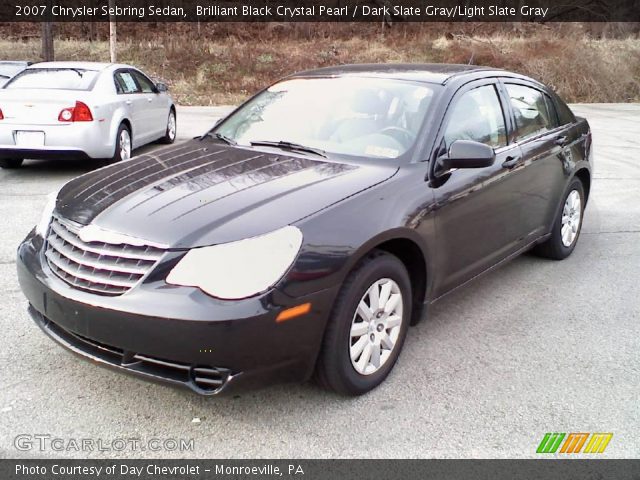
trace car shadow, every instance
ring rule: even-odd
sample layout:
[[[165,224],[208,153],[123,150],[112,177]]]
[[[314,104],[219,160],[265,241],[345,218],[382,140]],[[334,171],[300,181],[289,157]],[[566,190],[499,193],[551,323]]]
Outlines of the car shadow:
[[[27,176],[46,174],[49,179],[51,175],[69,177],[71,178],[110,165],[108,160],[93,159],[75,160],[36,160],[26,159],[23,164],[19,169],[4,171]],[[139,148],[133,152],[134,157],[152,152],[162,147],[164,145],[154,144],[150,144]]]

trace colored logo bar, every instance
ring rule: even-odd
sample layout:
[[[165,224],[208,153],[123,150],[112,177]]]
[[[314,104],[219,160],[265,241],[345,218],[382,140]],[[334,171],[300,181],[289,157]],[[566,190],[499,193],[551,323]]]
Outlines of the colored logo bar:
[[[535,453],[544,454],[554,454],[557,452],[563,454],[581,453],[594,454],[603,453],[611,440],[613,433],[546,433],[538,447]]]

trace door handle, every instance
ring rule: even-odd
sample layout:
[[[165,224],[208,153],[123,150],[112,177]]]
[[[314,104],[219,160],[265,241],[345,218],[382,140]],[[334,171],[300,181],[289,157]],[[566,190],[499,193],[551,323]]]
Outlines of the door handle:
[[[568,137],[566,136],[558,136],[554,141],[555,144],[561,147],[562,147],[566,146],[568,139]]]
[[[147,100],[150,104],[153,100],[152,98],[148,98]]]
[[[132,103],[132,101],[130,100],[126,100],[125,103],[127,105],[131,105]]]
[[[518,164],[522,157],[520,156],[510,156],[506,158],[506,160],[502,163],[502,167],[507,168],[512,168]]]

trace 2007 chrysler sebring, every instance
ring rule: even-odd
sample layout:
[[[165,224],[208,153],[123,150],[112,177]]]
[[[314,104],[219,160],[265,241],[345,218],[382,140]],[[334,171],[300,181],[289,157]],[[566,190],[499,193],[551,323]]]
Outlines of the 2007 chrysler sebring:
[[[590,187],[592,162],[591,133],[586,120],[576,117],[558,96],[535,80],[508,72],[470,66],[438,65],[357,65],[315,70],[293,75],[257,94],[200,138],[83,175],[66,184],[49,202],[41,221],[18,249],[18,274],[32,317],[47,334],[70,350],[104,365],[189,387],[200,394],[213,394],[240,385],[316,377],[323,386],[345,394],[363,394],[383,382],[399,356],[409,325],[419,321],[426,306],[467,281],[530,248],[547,258],[562,259],[570,255],[577,242]]]

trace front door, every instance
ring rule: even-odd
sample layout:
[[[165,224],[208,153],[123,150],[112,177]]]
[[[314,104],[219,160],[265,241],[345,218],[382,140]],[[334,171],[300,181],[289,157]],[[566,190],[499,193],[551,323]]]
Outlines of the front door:
[[[443,174],[439,181],[433,183],[436,200],[436,233],[437,243],[435,255],[441,278],[435,279],[434,290],[435,298],[458,286],[519,249],[522,245],[523,225],[518,221],[520,204],[516,178],[520,171],[509,167],[520,162],[522,154],[519,145],[509,141],[508,134],[511,123],[507,107],[498,94],[499,83],[493,80],[484,80],[466,86],[458,92],[448,108],[438,144],[447,150],[455,140],[472,140],[487,144],[494,148],[496,159],[492,166],[478,169],[457,169]]]

